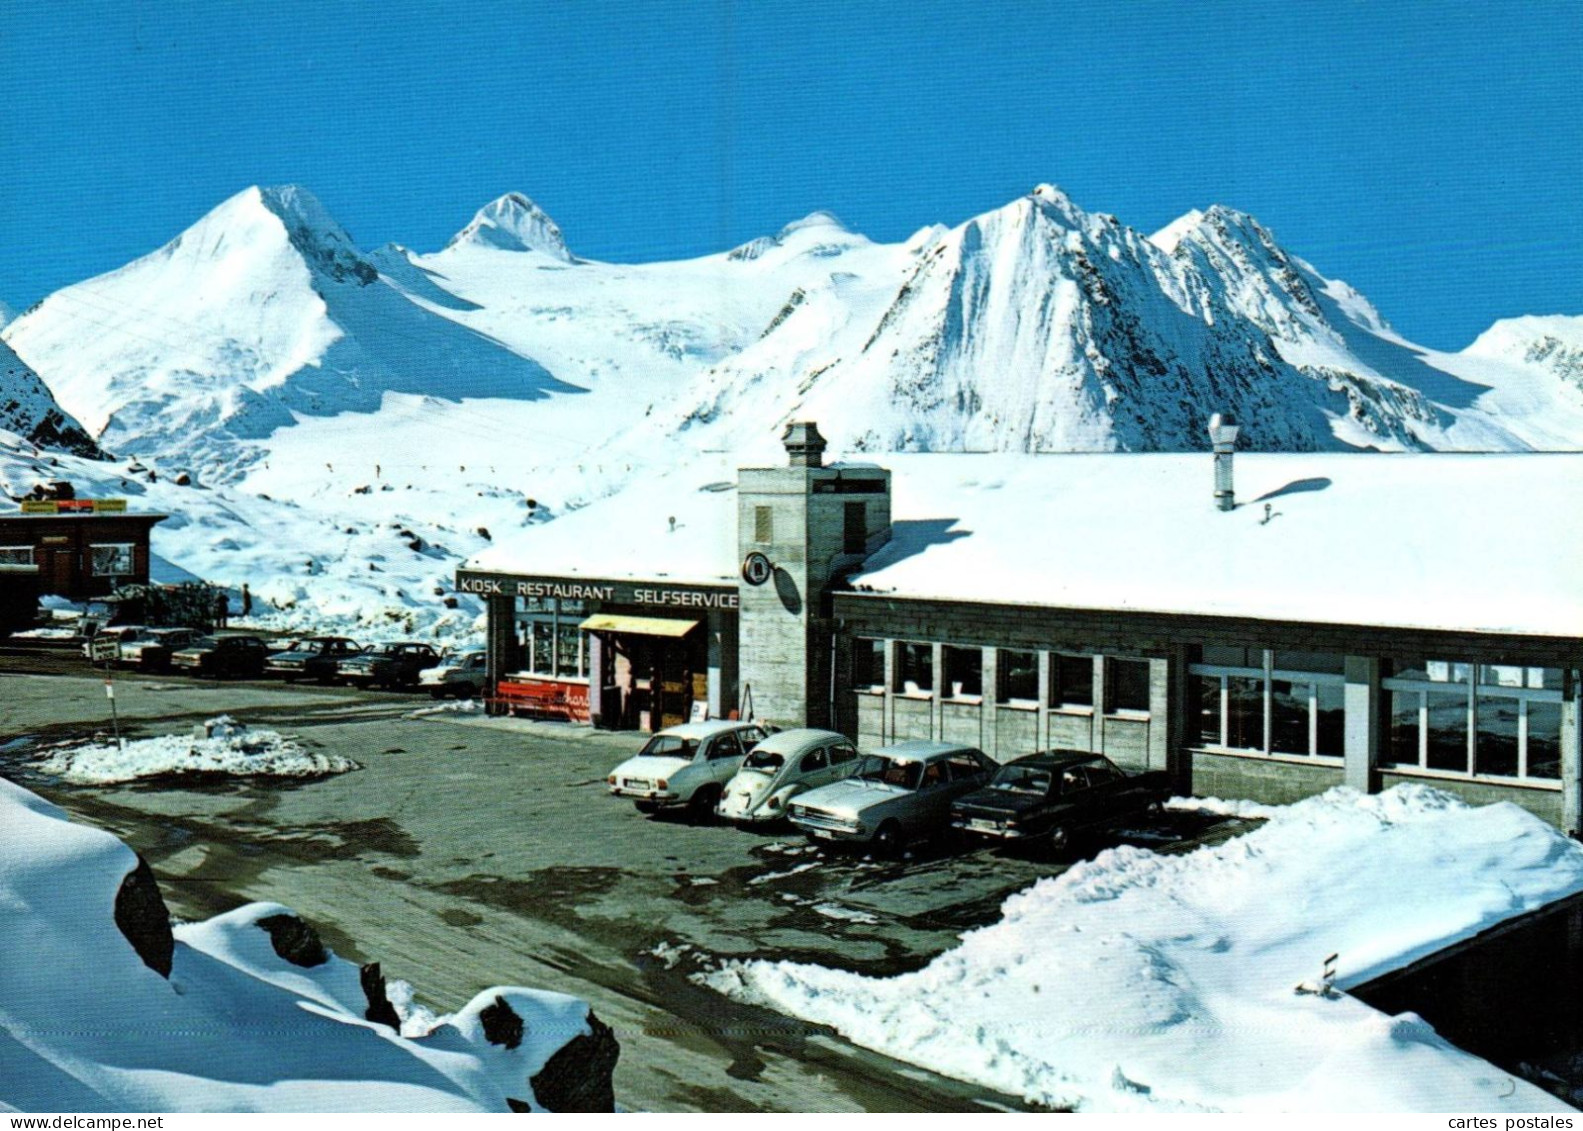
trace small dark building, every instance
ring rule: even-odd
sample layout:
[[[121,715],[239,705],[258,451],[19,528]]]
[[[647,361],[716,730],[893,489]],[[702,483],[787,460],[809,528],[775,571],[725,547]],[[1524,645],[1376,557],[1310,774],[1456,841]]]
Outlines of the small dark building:
[[[39,595],[53,594],[76,600],[107,596],[119,586],[149,582],[151,527],[168,516],[90,509],[95,500],[82,500],[79,509],[61,509],[55,513],[31,513],[0,515],[0,566],[36,568]]]

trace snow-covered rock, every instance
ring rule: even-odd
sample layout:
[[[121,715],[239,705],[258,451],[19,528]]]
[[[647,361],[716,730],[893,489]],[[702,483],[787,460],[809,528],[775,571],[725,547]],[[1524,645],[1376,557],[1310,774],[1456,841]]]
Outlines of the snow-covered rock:
[[[38,376],[4,343],[0,341],[0,429],[15,433],[36,447],[88,455],[98,454],[97,446],[82,425],[62,410]]]
[[[369,1018],[376,1011],[366,987],[379,973],[336,957],[285,907],[264,902],[171,930],[147,865],[110,834],[70,822],[63,810],[0,778],[0,906],[8,909],[0,939],[0,1111],[473,1111],[613,1109],[614,1038],[583,1002],[563,994],[515,987],[487,988],[450,1019],[433,1018],[420,1037],[405,1037],[394,1027]],[[519,1022],[515,1029],[480,1022],[503,1001]]]

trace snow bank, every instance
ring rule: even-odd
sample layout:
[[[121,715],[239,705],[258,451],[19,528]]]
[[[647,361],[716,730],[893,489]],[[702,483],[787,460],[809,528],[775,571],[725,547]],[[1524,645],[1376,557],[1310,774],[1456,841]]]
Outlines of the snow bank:
[[[201,735],[171,735],[128,741],[123,748],[97,743],[56,750],[40,763],[37,769],[76,784],[107,784],[173,774],[201,774],[306,778],[342,773],[361,768],[358,763],[345,758],[308,751],[295,740],[272,730],[256,730],[237,723],[227,715],[203,723]]]
[[[1050,1104],[1089,1110],[1549,1110],[1560,1101],[1445,1042],[1416,1014],[1388,1017],[1349,997],[1298,996],[1293,987],[1318,976],[1325,956],[1339,951],[1340,988],[1358,984],[1503,920],[1583,889],[1583,849],[1543,822],[1509,803],[1475,809],[1434,789],[1410,784],[1373,797],[1342,789],[1273,812],[1265,826],[1232,841],[1182,856],[1161,856],[1128,846],[1112,850],[1006,900],[1001,922],[965,935],[961,946],[914,973],[884,980],[789,962],[733,961],[699,979],[725,993],[834,1027],[855,1042],[923,1066]]]
[[[118,890],[140,862],[131,850],[105,832],[72,824],[61,810],[0,779],[0,906],[7,910],[0,936],[0,1111],[507,1111],[509,1098],[541,1110],[529,1081],[567,1043],[603,1027],[583,1003],[566,995],[512,987],[486,990],[420,1039],[405,1039],[390,1026],[364,1018],[370,1007],[357,967],[324,950],[316,938],[290,960],[277,951],[268,921],[291,913],[277,904],[252,904],[213,919],[175,928],[168,978],[144,962],[122,931]],[[154,895],[158,926],[163,929],[164,910]]]

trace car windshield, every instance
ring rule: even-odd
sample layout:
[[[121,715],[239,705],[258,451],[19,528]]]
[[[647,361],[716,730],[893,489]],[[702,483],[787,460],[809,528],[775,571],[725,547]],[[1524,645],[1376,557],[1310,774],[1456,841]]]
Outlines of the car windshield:
[[[782,753],[774,751],[767,751],[760,747],[749,754],[744,764],[744,768],[764,773],[772,773],[780,768],[784,763],[785,759]]]
[[[1051,775],[1048,767],[1022,766],[1010,765],[997,772],[991,783],[991,788],[999,790],[1044,796],[1049,793],[1051,782]]]
[[[863,764],[858,774],[861,778],[908,790],[916,789],[921,776],[921,764],[914,762],[901,762],[879,757],[869,757]]]
[[[691,759],[697,751],[699,743],[697,739],[685,739],[678,736],[661,734],[653,737],[639,752],[639,756],[649,756]]]

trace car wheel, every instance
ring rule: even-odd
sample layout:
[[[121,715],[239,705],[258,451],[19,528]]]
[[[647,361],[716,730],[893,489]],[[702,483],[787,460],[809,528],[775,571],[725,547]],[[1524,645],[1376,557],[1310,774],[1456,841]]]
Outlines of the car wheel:
[[[437,687],[431,689],[429,693],[431,698],[436,701],[442,700],[446,697],[447,693],[444,688]]]
[[[885,857],[896,858],[901,855],[906,843],[905,833],[897,821],[891,819],[883,822],[873,836],[872,843],[876,853]]]
[[[660,806],[657,802],[642,800],[634,801],[634,805],[637,811],[646,815],[651,815],[656,813],[660,810]]]
[[[1056,826],[1047,834],[1045,842],[1046,848],[1053,853],[1061,853],[1069,847],[1071,838],[1067,829],[1061,826]]]
[[[721,786],[714,784],[699,786],[688,803],[688,815],[692,824],[714,824],[716,808],[721,798]]]

